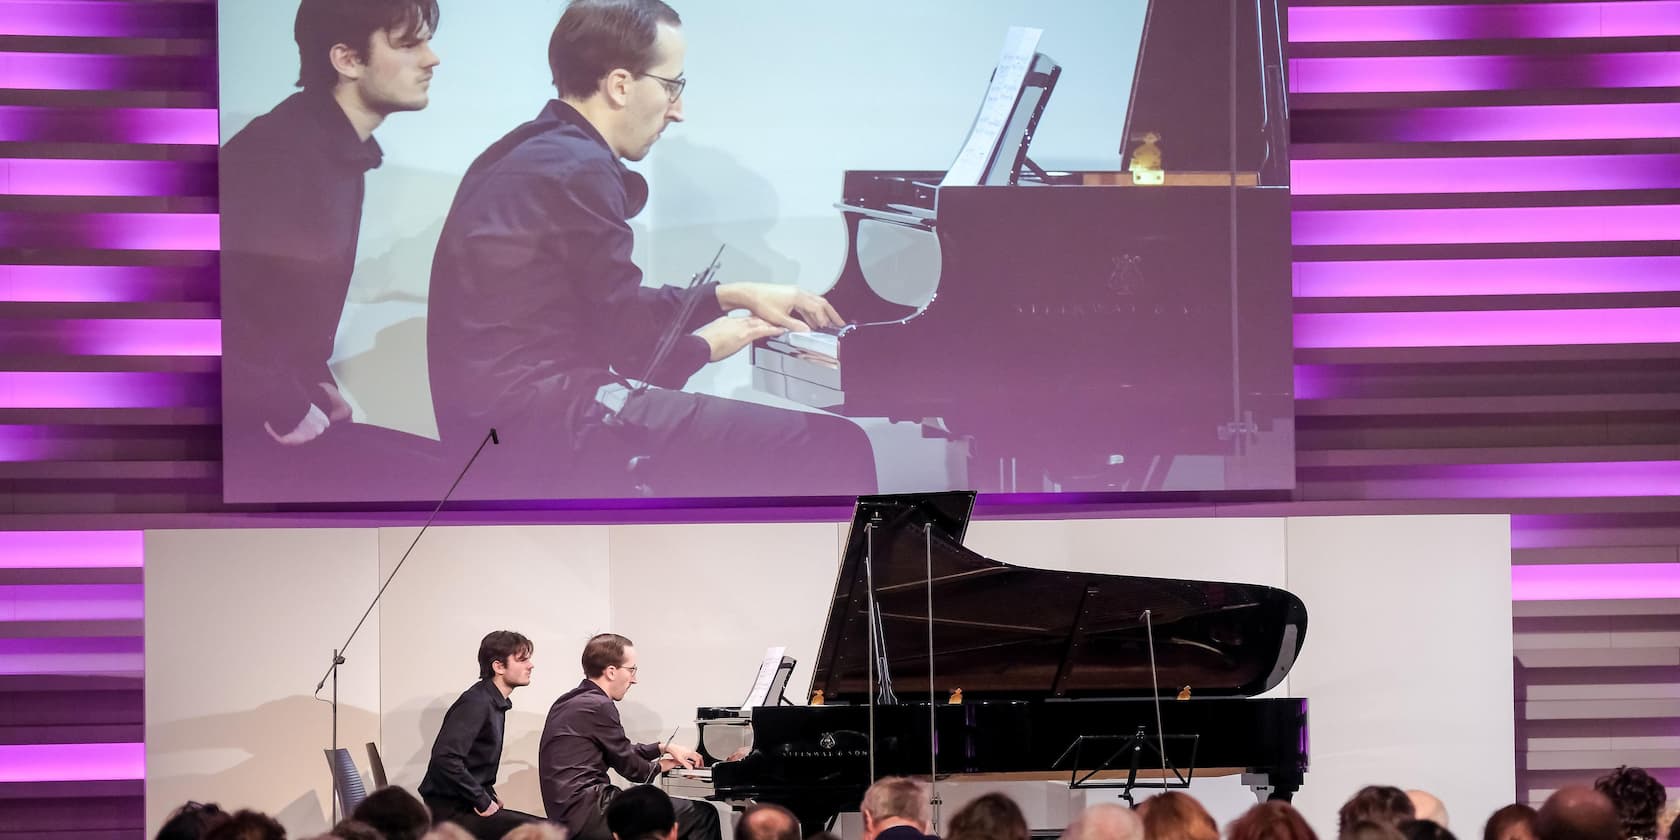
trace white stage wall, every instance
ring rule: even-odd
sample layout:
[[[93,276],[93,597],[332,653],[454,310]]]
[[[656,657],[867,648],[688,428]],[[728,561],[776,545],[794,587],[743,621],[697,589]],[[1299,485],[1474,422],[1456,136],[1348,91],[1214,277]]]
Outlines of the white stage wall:
[[[580,679],[577,656],[589,634],[612,629],[637,641],[642,677],[621,708],[633,739],[693,741],[693,707],[739,703],[766,645],[785,644],[801,664],[790,686],[805,691],[845,527],[836,523],[435,528],[421,541],[353,647],[341,686],[341,744],[379,741],[393,783],[416,786],[444,709],[476,676],[476,641],[491,628],[520,629],[537,643],[533,684],[514,693],[499,787],[508,806],[541,813],[533,764],[547,704]],[[1461,832],[1514,798],[1508,522],[1503,515],[1262,519],[983,521],[972,524],[967,544],[984,555],[1025,566],[1266,584],[1288,588],[1305,600],[1310,616],[1305,650],[1288,682],[1277,691],[1310,699],[1312,765],[1297,803],[1321,835],[1334,835],[1334,809],[1359,785],[1375,782],[1424,787],[1442,795]],[[328,708],[308,698],[333,645],[340,642],[416,532],[407,529],[153,532],[147,538],[147,656],[148,834],[171,808],[189,798],[276,812],[294,835],[326,828]],[[1195,790],[1223,822],[1247,804],[1232,780],[1213,779]]]

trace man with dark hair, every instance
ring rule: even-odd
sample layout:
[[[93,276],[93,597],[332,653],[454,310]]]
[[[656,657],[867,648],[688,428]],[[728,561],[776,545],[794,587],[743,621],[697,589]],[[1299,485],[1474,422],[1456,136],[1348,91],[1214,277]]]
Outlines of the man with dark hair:
[[[1558,789],[1543,804],[1536,817],[1535,829],[1538,840],[1618,840],[1620,833],[1620,821],[1616,810],[1610,799],[1598,791],[1583,786],[1573,785]]]
[[[387,840],[419,840],[432,826],[431,814],[423,803],[407,790],[396,786],[389,786],[371,793],[355,808],[352,819],[373,827]]]
[[[564,824],[573,840],[607,840],[618,830],[608,825],[607,812],[621,792],[610,784],[608,768],[635,782],[648,782],[665,769],[701,766],[701,757],[692,750],[670,743],[632,743],[626,735],[616,705],[637,681],[639,667],[633,642],[618,634],[604,633],[589,639],[580,658],[585,677],[576,688],[558,698],[549,711],[539,744],[538,767],[541,791],[548,819]],[[717,813],[711,804],[680,799],[671,802],[682,840],[715,840],[721,835]]]
[[[247,809],[236,811],[228,820],[222,822],[205,835],[205,840],[286,840],[287,834],[283,826],[272,817],[264,813]]]
[[[229,385],[223,400],[230,461],[267,451],[269,467],[285,448],[346,437],[328,431],[350,425],[351,409],[338,390],[328,365],[356,258],[366,171],[379,166],[383,153],[372,135],[389,114],[426,108],[430,80],[439,60],[429,45],[439,17],[437,0],[301,0],[293,29],[300,56],[299,86],[304,88],[243,128],[224,145],[220,154],[220,202],[225,366]]]
[[[190,801],[174,811],[162,826],[154,840],[201,840],[212,830],[230,819],[230,815],[214,803],[201,803]]]
[[[1402,821],[1416,818],[1413,802],[1404,791],[1396,787],[1380,785],[1369,785],[1359,790],[1338,811],[1338,832],[1347,833],[1356,822],[1367,821],[1385,824],[1397,828]]]
[[[528,638],[514,631],[493,631],[483,638],[478,653],[480,680],[462,693],[446,713],[433,747],[427,771],[418,789],[436,822],[455,822],[482,839],[499,838],[518,825],[539,819],[532,815],[503,808],[494,788],[502,753],[505,715],[512,705],[509,697],[515,688],[530,684],[534,646]]]
[[[431,387],[442,440],[450,449],[465,448],[495,425],[515,449],[504,453],[498,477],[520,495],[622,492],[631,457],[651,456],[654,488],[664,495],[856,494],[875,491],[873,450],[860,428],[845,419],[678,391],[704,365],[730,357],[759,339],[791,331],[840,328],[843,318],[821,297],[785,284],[705,282],[690,289],[648,286],[631,256],[634,238],[629,222],[648,202],[648,183],[622,163],[643,159],[668,125],[684,120],[684,38],[677,13],[660,0],[572,0],[550,39],[549,60],[559,98],[486,150],[465,173],[445,223],[433,263],[428,321]]]
[[[613,840],[676,840],[678,823],[673,801],[664,791],[650,785],[638,785],[616,796],[607,809],[605,819]]]
[[[1617,811],[1621,826],[1621,840],[1657,840],[1659,816],[1663,811],[1667,796],[1664,784],[1639,767],[1623,765],[1595,780],[1594,789],[1608,797]]]
[[[802,840],[799,821],[791,811],[777,804],[760,802],[750,806],[741,813],[735,828],[735,837],[739,840]]]
[[[867,789],[860,805],[863,821],[862,840],[927,840],[930,836],[930,799],[927,785],[911,778],[888,776],[876,781]]]

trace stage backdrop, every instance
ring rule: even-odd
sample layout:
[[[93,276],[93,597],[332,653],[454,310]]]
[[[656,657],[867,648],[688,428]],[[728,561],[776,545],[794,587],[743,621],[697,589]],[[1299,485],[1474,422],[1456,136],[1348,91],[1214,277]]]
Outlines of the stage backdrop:
[[[701,369],[684,389],[791,411],[842,413],[870,439],[876,488],[888,492],[965,488],[1015,492],[1279,489],[1294,486],[1286,182],[1268,191],[1191,188],[1056,187],[1015,189],[1014,208],[946,209],[944,254],[930,233],[881,223],[863,225],[867,281],[831,290],[836,302],[865,300],[893,284],[912,306],[937,292],[948,316],[916,318],[886,361],[859,356],[887,327],[863,327],[838,341],[839,371],[803,347],[817,380],[845,379],[845,402],[755,378],[752,348]],[[434,249],[463,171],[490,143],[537,114],[552,97],[545,45],[562,6],[557,0],[510,0],[492,5],[442,0],[427,107],[390,116],[374,133],[384,158],[368,175],[353,277],[347,293],[296,278],[270,282],[274,261],[247,259],[245,238],[266,249],[283,240],[276,208],[309,201],[293,179],[278,179],[276,202],[239,200],[240,184],[263,183],[232,155],[223,159],[224,497],[233,502],[431,499],[440,495],[492,425],[502,425],[502,445],[487,451],[461,488],[460,498],[607,498],[633,495],[649,483],[623,469],[626,457],[587,467],[575,463],[557,407],[516,433],[494,408],[485,429],[439,440],[438,416],[463,407],[431,392],[431,370],[476,348],[427,346]],[[1031,145],[1034,160],[1052,169],[1117,170],[1147,0],[936,0],[917,4],[872,0],[768,14],[760,2],[716,0],[681,11],[688,43],[683,114],[636,168],[650,183],[651,203],[631,221],[646,286],[683,284],[725,245],[719,280],[785,283],[828,294],[847,263],[852,241],[835,205],[849,170],[946,170],[969,132],[1010,25],[1042,28],[1041,50],[1064,68]],[[224,144],[295,91],[298,57],[291,35],[296,2],[228,2],[219,6],[221,137]],[[282,356],[329,365],[331,379],[353,413],[307,444],[286,447],[271,440],[262,419],[278,411]],[[658,452],[641,452],[660,496],[856,495],[858,478],[767,469],[726,490],[659,473]],[[1185,135],[1228,136],[1228,103],[1215,96],[1182,103],[1202,128],[1162,140],[1167,168],[1188,167]],[[1232,50],[1210,15],[1195,12],[1194,50],[1161,47],[1224,81]],[[1261,73],[1251,37],[1239,37],[1238,88],[1257,91]],[[343,299],[337,330],[305,328],[303,311],[332,310]],[[887,317],[853,301],[853,321]],[[296,414],[321,384],[304,380]],[[1264,209],[1237,195],[1266,192]],[[1224,0],[1193,0],[1218,13]]]
[[[417,548],[350,652],[341,683],[341,740],[365,767],[361,743],[378,740],[393,784],[417,786],[443,712],[475,678],[476,643],[488,629],[516,628],[536,641],[534,682],[513,694],[499,787],[508,806],[541,813],[533,763],[547,706],[581,678],[577,656],[591,633],[615,630],[637,642],[642,678],[620,707],[633,739],[694,741],[694,707],[740,703],[766,645],[782,645],[800,661],[788,694],[802,700],[831,588],[844,526],[809,524],[486,527],[434,529]],[[1335,835],[1334,811],[1359,785],[1385,782],[1439,792],[1459,825],[1475,825],[1513,798],[1509,538],[1504,515],[1261,519],[984,521],[973,524],[967,544],[985,555],[1035,567],[1256,583],[1287,588],[1304,599],[1310,626],[1302,656],[1278,694],[1309,697],[1312,765],[1296,801],[1322,836]],[[322,753],[330,736],[328,707],[309,698],[331,652],[356,621],[379,573],[392,567],[412,538],[414,530],[148,532],[147,539],[147,832],[187,798],[270,810],[300,837],[324,829],[329,782]],[[1251,803],[1230,779],[1197,790],[1224,822]]]

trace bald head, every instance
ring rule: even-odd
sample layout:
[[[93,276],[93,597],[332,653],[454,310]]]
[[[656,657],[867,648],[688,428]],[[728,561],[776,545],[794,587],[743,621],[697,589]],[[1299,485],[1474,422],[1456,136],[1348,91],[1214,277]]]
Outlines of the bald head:
[[[1069,825],[1061,836],[1061,840],[1143,840],[1144,833],[1142,821],[1131,809],[1115,804],[1104,803],[1089,807]]]
[[[784,807],[769,803],[756,803],[743,812],[735,828],[735,835],[738,840],[800,840],[801,836],[799,823],[794,815]]]
[[[1425,791],[1413,789],[1405,792],[1413,807],[1416,819],[1431,821],[1444,828],[1450,827],[1447,811],[1440,799]]]
[[[1539,840],[1618,840],[1620,833],[1620,822],[1613,804],[1606,796],[1590,788],[1582,786],[1568,786],[1560,789],[1550,796],[1539,811],[1536,821],[1536,834]]]

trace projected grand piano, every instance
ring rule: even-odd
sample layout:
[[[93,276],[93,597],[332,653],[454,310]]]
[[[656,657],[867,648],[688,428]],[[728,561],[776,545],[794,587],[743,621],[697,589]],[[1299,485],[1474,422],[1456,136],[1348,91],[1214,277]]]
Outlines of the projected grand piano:
[[[1240,772],[1262,794],[1287,798],[1301,785],[1307,765],[1306,700],[1294,698],[1254,699],[1284,679],[1304,642],[1307,616],[1302,602],[1288,592],[1263,586],[1030,569],[985,558],[961,545],[973,493],[862,497],[858,503],[813,670],[812,692],[822,692],[825,705],[760,707],[737,713],[733,723],[751,727],[751,751],[738,760],[717,762],[710,772],[714,799],[772,801],[794,810],[808,832],[821,827],[840,810],[855,810],[872,779],[887,775],[1027,774],[1029,778],[1069,780],[1073,771],[1100,771],[1113,752],[1121,755],[1092,781],[1130,774],[1128,742],[1142,731],[1142,770],[1161,766],[1153,747],[1164,744],[1170,775]],[[872,675],[868,588],[871,567],[877,596],[876,673]],[[715,723],[732,711],[700,709],[701,722]],[[886,682],[897,699],[880,696]]]
[[[761,391],[845,415],[921,422],[926,435],[963,440],[969,447],[967,485],[985,491],[1271,489],[1293,487],[1289,197],[1282,40],[1276,0],[1155,0],[1147,13],[1131,95],[1116,89],[1115,102],[1127,101],[1122,152],[1111,172],[1035,172],[1027,156],[1032,134],[1064,68],[1039,53],[1019,90],[979,176],[950,182],[942,171],[847,171],[839,204],[848,240],[846,261],[827,297],[850,323],[839,335],[796,334],[760,342],[753,350],[754,386]],[[1160,184],[1138,185],[1128,168],[1151,133],[1161,156]],[[1211,455],[1189,484],[1163,484],[1173,457]],[[1279,461],[1242,460],[1262,433],[1278,433]]]

